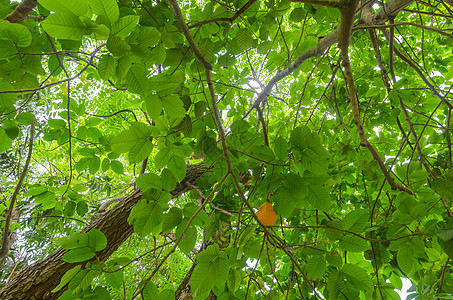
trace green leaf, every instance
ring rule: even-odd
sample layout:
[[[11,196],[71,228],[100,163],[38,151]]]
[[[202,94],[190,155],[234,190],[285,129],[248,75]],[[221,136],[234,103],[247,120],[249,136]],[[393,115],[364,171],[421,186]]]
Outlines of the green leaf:
[[[214,282],[215,286],[219,289],[223,289],[225,285],[225,283],[228,279],[229,268],[228,261],[226,258],[218,257],[212,264],[213,269],[214,267],[215,273]]]
[[[74,277],[70,282],[67,289],[72,290],[79,288],[84,289],[92,284],[93,280],[96,276],[96,272],[92,270],[90,270],[84,269],[86,270],[82,270],[78,273]]]
[[[227,282],[228,288],[234,292],[238,289],[243,277],[242,273],[240,270],[236,269],[232,270],[230,270]]]
[[[138,163],[144,160],[149,156],[152,151],[153,147],[153,143],[148,139],[146,139],[140,138],[136,144],[129,150],[129,154],[128,158],[131,163]]]
[[[135,64],[130,67],[130,68],[126,76],[127,84],[128,82],[128,89],[130,92],[138,94],[144,97],[148,96],[149,90],[149,85],[148,80],[146,76],[147,71],[146,73],[145,65],[143,64]]]
[[[171,96],[164,97],[162,100],[162,105],[166,113],[169,117],[176,118],[180,118],[184,117],[185,113],[185,111],[183,103],[179,97],[175,95],[169,95]]]
[[[104,80],[109,80],[115,72],[117,65],[117,60],[113,56],[109,54],[105,54],[100,57],[98,67],[98,72],[100,77]]]
[[[301,7],[297,7],[291,12],[290,16],[290,20],[293,22],[298,22],[302,21],[303,18],[306,13],[304,9]]]
[[[162,101],[159,96],[158,96],[154,94],[149,96],[145,99],[145,104],[148,114],[151,118],[151,119],[156,120],[160,115],[162,111]]]
[[[291,143],[302,151],[308,147],[308,140],[307,142],[308,137],[311,133],[311,130],[306,126],[296,127],[291,133],[291,135],[290,139]]]
[[[197,238],[197,231],[196,227],[192,224],[191,224],[183,235],[182,239],[178,245],[179,248],[182,252],[183,253],[187,254],[193,250],[195,246]],[[184,218],[177,228],[175,233],[176,237],[179,237],[187,224],[188,218]]]
[[[314,256],[308,260],[306,268],[307,268],[307,277],[315,280],[321,278],[327,266],[326,261],[324,257]]]
[[[95,39],[100,40],[104,40],[108,38],[110,34],[110,29],[104,24],[98,24],[91,20],[86,17],[82,19],[87,29],[87,33],[92,35],[91,36]]]
[[[145,191],[151,188],[157,189],[161,189],[162,188],[162,184],[161,180],[159,176],[153,173],[143,173],[137,178],[136,183],[139,188],[143,191]]]
[[[107,284],[112,287],[118,289],[122,287],[123,286],[124,278],[124,274],[123,269],[121,269],[112,273],[108,272],[106,272],[104,273],[106,280]]]
[[[329,277],[327,281],[327,290],[331,299],[337,299],[338,292],[341,290],[341,286],[342,280],[338,271],[336,270],[334,270],[329,276]]]
[[[24,125],[31,125],[32,122],[34,118],[34,116],[32,113],[28,112],[25,112],[21,113],[16,116],[16,120],[19,124]]]
[[[249,29],[245,28],[239,30],[236,36],[236,39],[238,47],[239,52],[242,52],[254,46],[253,40],[252,33]]]
[[[78,233],[78,232],[73,234],[69,237],[56,238],[54,241],[56,244],[67,250],[78,248],[84,246],[88,246],[89,242],[89,239],[88,234],[84,233]]]
[[[169,170],[173,173],[177,181],[179,182],[184,179],[184,178],[186,174],[187,166],[183,158],[180,157],[176,155],[172,155],[169,160],[167,166]]]
[[[98,156],[94,156],[90,158],[89,165],[89,172],[92,174],[94,174],[99,170],[101,162],[100,158]]]
[[[293,211],[296,207],[296,202],[294,197],[287,189],[283,187],[279,187],[276,191],[273,197],[274,204],[274,208],[277,214],[281,216],[282,217],[286,218],[290,217]]]
[[[166,55],[166,50],[163,44],[158,44],[151,53],[150,61],[155,64],[157,65],[161,64],[165,61],[167,54]],[[157,86],[152,86],[154,87],[158,92],[158,88]]]
[[[172,150],[168,147],[163,147],[156,155],[154,161],[155,167],[158,169],[160,169],[167,165],[171,158],[172,158],[173,154]]]
[[[3,152],[7,151],[12,145],[12,139],[10,139],[3,128],[4,127],[0,127],[0,153]]]
[[[89,240],[89,246],[92,250],[96,251],[100,251],[106,248],[107,244],[107,239],[105,235],[100,231],[96,229],[92,229],[88,232]]]
[[[330,195],[327,191],[324,185],[314,184],[309,184],[307,185],[308,189],[308,192],[306,198],[311,205],[315,208],[319,210],[326,211],[326,212],[330,210]]]
[[[116,160],[112,160],[110,164],[111,169],[116,173],[119,174],[123,174],[124,172],[123,164],[120,161]]]
[[[181,209],[176,207],[172,207],[169,211],[164,217],[162,228],[162,234],[166,234],[171,231],[182,222],[182,211]]]
[[[139,19],[139,16],[133,15],[129,15],[116,20],[118,21],[114,24],[113,25],[111,34],[116,36],[124,38],[128,36],[136,27],[138,23]]]
[[[397,259],[398,265],[406,274],[410,274],[414,266],[414,261],[413,250],[409,243],[407,244],[397,252]]]
[[[352,283],[357,289],[362,290],[366,292],[371,292],[373,289],[373,283],[367,273],[360,267],[354,264],[349,264],[344,265],[341,271],[348,281]]]
[[[15,23],[11,23],[4,20],[0,20],[0,39],[2,40],[6,39],[13,43],[17,47],[26,47],[30,45],[32,41],[32,36],[30,32],[27,27],[21,24]],[[1,42],[4,43],[4,41]]]
[[[161,177],[163,188],[163,189],[167,191],[171,191],[175,189],[177,184],[176,178],[175,177],[171,171],[166,168],[164,169],[163,169],[161,173]]]
[[[327,172],[328,164],[327,160],[321,157],[314,152],[310,149],[305,149],[305,150],[301,152],[301,162],[304,167],[311,172],[315,174],[320,175],[324,174]]]
[[[214,54],[215,44],[208,38],[203,38],[205,39],[201,39],[198,43],[198,47],[200,51],[205,57],[207,61],[213,61],[215,58]]]
[[[62,258],[62,260],[68,263],[72,263],[81,262],[88,260],[94,257],[95,255],[94,251],[91,248],[87,247],[80,247],[71,250],[65,254]]]
[[[141,236],[146,236],[152,233],[158,233],[160,230],[162,222],[162,216],[163,210],[159,204],[151,204],[146,206],[145,210],[142,212],[142,216],[134,221],[133,226],[134,224],[134,230]]]
[[[279,136],[276,140],[274,146],[274,152],[277,158],[278,158],[285,161],[288,159],[289,151],[289,147],[288,143],[283,137]]]
[[[69,1],[49,0],[39,0],[39,4],[43,6],[50,11],[56,12],[57,13],[72,14],[76,16],[81,16],[87,12],[88,10],[88,6],[85,0],[73,0]]]
[[[48,190],[47,187],[43,186],[36,186],[31,188],[25,193],[26,198],[27,197],[29,197],[38,195],[43,193],[47,191]]]
[[[192,295],[194,299],[206,299],[211,291],[215,284],[216,271],[213,263],[198,263],[193,271],[190,279],[190,283]]]
[[[119,153],[123,153],[128,152],[136,145],[139,140],[139,138],[136,132],[137,131],[131,130],[133,129],[129,129],[123,131],[114,137],[111,142],[111,147],[114,152]]]
[[[61,39],[76,40],[80,40],[82,39],[86,29],[84,25],[77,16],[72,14],[62,13],[58,13],[56,14],[52,14],[45,19],[41,24],[43,28],[50,36]]]
[[[138,37],[138,43],[143,47],[151,47],[151,48],[156,46],[160,40],[160,33],[156,28],[152,27],[145,27],[141,29],[141,30]]]
[[[94,13],[100,16],[106,16],[110,23],[112,24],[118,20],[119,16],[119,8],[117,3],[116,0],[89,0],[89,4],[92,9]]]
[[[67,271],[62,277],[60,281],[59,285],[52,290],[52,293],[54,293],[58,291],[62,288],[68,283],[78,274],[81,269],[81,265],[78,265],[73,268]]]
[[[59,119],[51,119],[47,121],[49,122],[48,123],[49,127],[56,129],[62,129],[66,128],[66,124],[65,120]]]
[[[273,44],[273,42],[271,41],[265,41],[260,44],[259,44],[257,48],[257,52],[260,54],[266,54],[271,48]]]
[[[366,210],[360,209],[354,209],[345,216],[342,222],[343,226],[343,229],[349,230],[357,233],[361,231],[367,226],[368,218],[368,213]]]
[[[2,125],[3,123],[3,128],[8,136],[9,138],[14,139],[18,137],[20,131],[17,123],[13,120],[3,120]]]
[[[152,300],[157,299],[159,295],[159,291],[155,285],[151,282],[148,282],[145,287],[142,293],[143,299],[144,300]]]
[[[250,150],[249,149],[249,154],[253,157],[258,159],[262,161],[269,162],[275,159],[275,156],[273,152],[270,148],[270,147],[264,145],[260,145],[258,146],[252,146]]]
[[[113,56],[122,57],[122,58],[118,60],[117,72],[117,76],[120,81],[127,73],[131,64],[130,58],[127,55],[131,49],[130,45],[126,43],[126,42],[123,38],[116,36],[110,36],[107,41],[106,46]]]
[[[217,244],[213,244],[215,245],[210,245],[203,251],[197,254],[197,260],[201,263],[210,263],[219,256],[220,252],[219,245]]]
[[[339,246],[341,249],[346,251],[353,252],[362,252],[368,249],[369,247],[367,241],[355,235],[349,234],[340,239]]]

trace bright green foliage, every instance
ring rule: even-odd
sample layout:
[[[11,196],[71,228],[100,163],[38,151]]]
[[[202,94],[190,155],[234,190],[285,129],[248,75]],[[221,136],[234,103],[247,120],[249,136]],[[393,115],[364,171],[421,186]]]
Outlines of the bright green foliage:
[[[51,291],[63,299],[170,299],[181,298],[180,290],[188,291],[195,300],[214,295],[221,299],[397,299],[404,278],[411,279],[410,299],[452,298],[453,292],[453,230],[452,103],[453,66],[451,56],[453,19],[451,1],[423,3],[395,0],[381,2],[329,1],[248,0],[196,1],[58,0],[22,1],[32,9],[25,20],[9,15],[18,4],[0,0],[0,200],[2,240],[14,232],[17,243],[5,250],[0,275],[2,285],[8,280],[25,294],[9,296],[0,285],[0,299],[46,298]],[[274,209],[278,217],[274,226],[262,226],[255,214],[263,204]],[[54,253],[60,255],[52,270],[40,270],[40,264],[32,265],[33,272],[26,274],[22,267]],[[45,292],[37,284],[42,275],[56,273]],[[348,10],[353,14],[351,38],[344,28]]]

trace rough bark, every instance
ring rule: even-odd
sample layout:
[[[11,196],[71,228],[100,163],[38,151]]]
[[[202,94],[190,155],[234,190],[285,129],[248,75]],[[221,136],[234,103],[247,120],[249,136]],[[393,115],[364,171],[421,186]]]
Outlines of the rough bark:
[[[24,268],[4,286],[0,290],[0,299],[6,300],[27,299],[57,299],[61,293],[50,293],[57,286],[65,272],[79,264],[83,265],[86,262],[80,263],[67,263],[61,260],[62,256],[68,251],[61,248],[44,259]],[[107,238],[108,244],[104,250],[97,252],[97,258],[101,261],[106,261],[133,232],[133,226],[129,225],[127,219],[131,210],[134,206],[142,197],[142,191],[136,190],[111,209],[97,216],[82,232],[87,232],[94,228],[99,230],[104,233]],[[185,179],[170,193],[175,197],[191,189],[188,183],[193,184],[202,176],[211,169],[200,164],[194,165],[189,165],[187,171]]]
[[[8,21],[11,23],[19,23],[21,22],[28,16],[29,12],[33,10],[38,4],[39,3],[35,0],[23,0],[14,10],[3,19]]]

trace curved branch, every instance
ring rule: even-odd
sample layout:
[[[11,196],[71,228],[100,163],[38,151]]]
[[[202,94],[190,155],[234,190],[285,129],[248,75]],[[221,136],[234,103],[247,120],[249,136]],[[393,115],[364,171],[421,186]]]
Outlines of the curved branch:
[[[4,229],[2,237],[2,242],[0,252],[0,261],[2,261],[4,257],[8,254],[9,250],[9,241],[8,237],[10,232],[10,227],[11,219],[17,197],[21,188],[26,175],[28,170],[29,165],[31,158],[33,148],[34,128],[34,118],[31,124],[29,146],[27,158],[22,172],[18,182],[11,198],[10,203],[5,218],[5,222]]]

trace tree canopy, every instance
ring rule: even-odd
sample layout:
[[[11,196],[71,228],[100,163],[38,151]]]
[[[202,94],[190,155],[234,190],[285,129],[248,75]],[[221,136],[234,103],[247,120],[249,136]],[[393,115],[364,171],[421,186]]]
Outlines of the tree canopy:
[[[388,0],[381,2],[370,0],[217,0],[213,1],[141,0],[24,0],[20,3],[0,0],[0,216],[1,244],[0,299],[400,299],[395,289],[401,289],[403,277],[411,280],[410,299],[450,299],[453,295],[453,212],[452,123],[453,51],[453,2],[449,0]]]

